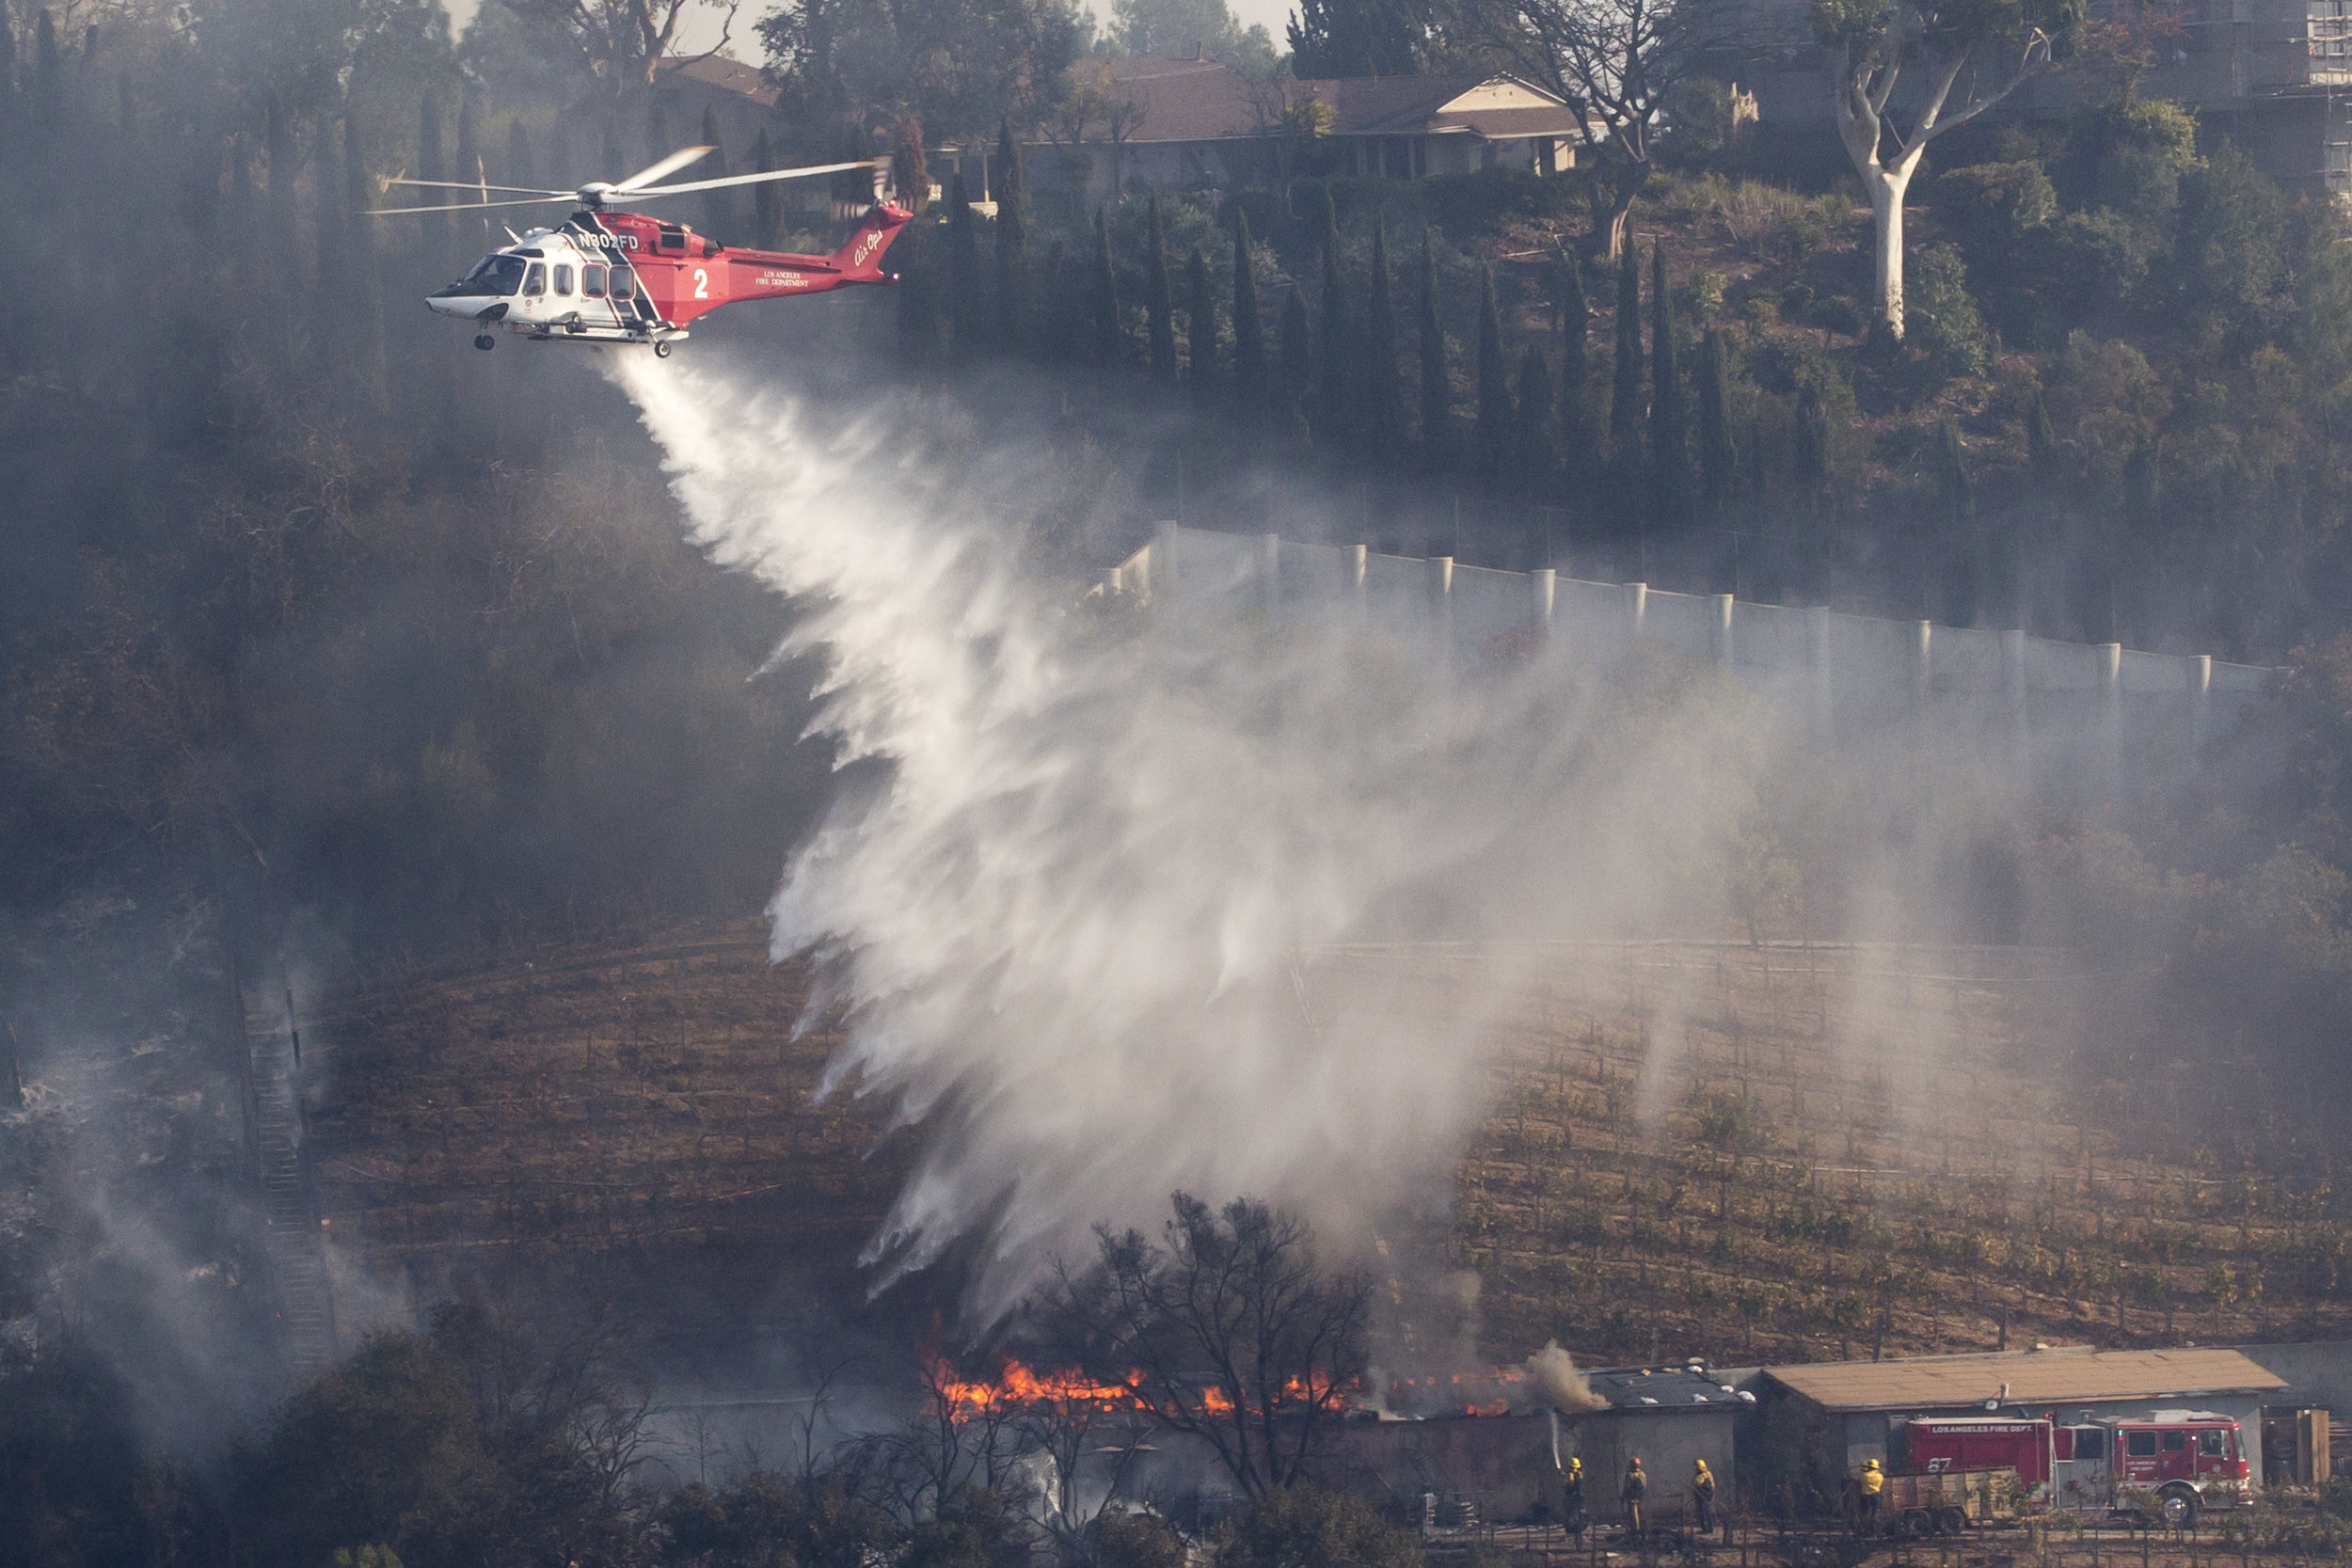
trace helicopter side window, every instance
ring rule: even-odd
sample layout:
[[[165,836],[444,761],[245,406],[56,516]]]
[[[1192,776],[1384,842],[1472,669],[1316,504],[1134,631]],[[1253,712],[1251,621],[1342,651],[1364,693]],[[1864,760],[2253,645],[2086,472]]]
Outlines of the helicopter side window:
[[[604,298],[606,293],[607,268],[603,264],[590,263],[583,266],[581,279],[581,294],[588,298]]]
[[[527,296],[544,295],[547,288],[547,268],[543,262],[532,262],[522,290]]]
[[[559,295],[567,296],[571,294],[573,282],[573,266],[565,263],[557,263],[554,268],[553,274],[554,293]]]

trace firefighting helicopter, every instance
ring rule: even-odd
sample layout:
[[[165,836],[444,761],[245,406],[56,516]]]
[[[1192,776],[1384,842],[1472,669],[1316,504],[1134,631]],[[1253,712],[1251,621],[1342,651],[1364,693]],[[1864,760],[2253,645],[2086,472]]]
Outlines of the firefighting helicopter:
[[[561,225],[508,233],[513,244],[484,257],[465,277],[426,297],[429,310],[477,323],[476,349],[495,348],[493,328],[523,334],[532,341],[647,345],[665,358],[694,320],[727,303],[821,293],[842,286],[896,282],[880,262],[911,212],[888,198],[889,157],[754,173],[666,185],[655,183],[714,151],[710,146],[685,147],[621,181],[589,182],[573,191],[536,191],[478,182],[390,179],[387,185],[470,192],[475,199],[439,205],[373,210],[369,216],[453,212],[569,202],[577,207]],[[843,247],[828,257],[736,248],[660,218],[612,209],[612,204],[853,170],[873,170],[873,203]]]

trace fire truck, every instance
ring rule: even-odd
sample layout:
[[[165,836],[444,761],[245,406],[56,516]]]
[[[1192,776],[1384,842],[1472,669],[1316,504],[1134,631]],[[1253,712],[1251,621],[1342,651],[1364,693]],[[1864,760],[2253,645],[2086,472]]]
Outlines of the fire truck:
[[[1893,1434],[1894,1472],[1913,1475],[2013,1470],[2024,1502],[2081,1513],[2113,1513],[2152,1500],[2168,1527],[2188,1528],[2203,1512],[2245,1506],[2250,1499],[2249,1465],[2238,1422],[2209,1411],[2158,1411],[2145,1419],[2107,1419],[2067,1424],[2051,1414],[1952,1418],[1919,1417],[1900,1422]]]

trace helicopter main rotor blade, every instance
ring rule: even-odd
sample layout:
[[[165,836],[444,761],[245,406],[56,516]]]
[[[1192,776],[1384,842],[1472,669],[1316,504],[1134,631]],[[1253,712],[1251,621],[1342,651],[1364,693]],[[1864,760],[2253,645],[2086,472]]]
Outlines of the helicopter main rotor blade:
[[[780,170],[763,171],[646,189],[632,189],[624,193],[632,200],[642,198],[683,194],[753,183],[807,177],[877,166],[878,160],[856,161]]]
[[[403,178],[390,178],[384,181],[384,184],[423,188],[450,189],[535,196],[548,198],[566,198],[573,193],[549,191],[544,188],[513,187],[471,182],[427,181]]]
[[[703,158],[717,149],[707,145],[683,148],[654,164],[614,183],[612,190],[616,193],[634,193],[637,189]]]
[[[437,213],[476,213],[491,209],[574,201],[576,198],[569,194],[498,201],[471,202],[394,209],[379,209],[362,210],[358,215],[395,215]]]

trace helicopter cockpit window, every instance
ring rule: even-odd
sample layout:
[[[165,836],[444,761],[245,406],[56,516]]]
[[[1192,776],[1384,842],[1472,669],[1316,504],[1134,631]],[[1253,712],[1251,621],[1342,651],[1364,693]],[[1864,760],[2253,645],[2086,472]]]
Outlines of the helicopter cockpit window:
[[[605,298],[607,271],[603,264],[589,263],[582,267],[581,292],[585,298]]]
[[[457,294],[514,295],[520,289],[525,277],[526,263],[520,258],[501,254],[493,254],[484,258],[471,272],[449,292]]]
[[[539,295],[545,293],[547,287],[547,268],[543,262],[532,262],[522,290],[526,295]]]

